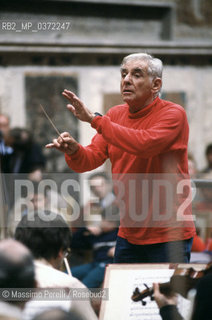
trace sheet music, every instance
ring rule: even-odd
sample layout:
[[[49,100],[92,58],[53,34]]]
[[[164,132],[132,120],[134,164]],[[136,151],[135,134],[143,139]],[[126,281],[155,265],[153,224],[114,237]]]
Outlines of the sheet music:
[[[144,270],[112,270],[110,275],[109,288],[109,301],[106,302],[106,306],[104,315],[103,319],[106,320],[116,319],[129,320],[161,320],[158,308],[155,301],[151,301],[150,297],[144,298],[147,303],[144,307],[141,302],[134,302],[130,299],[135,288],[138,287],[140,291],[145,289],[144,283],[151,287],[153,282],[165,282],[169,281],[174,271],[173,269],[156,269],[148,270],[142,269]],[[183,315],[188,314],[190,307],[190,302],[187,300],[180,297],[178,298],[179,304],[179,310],[184,310]]]

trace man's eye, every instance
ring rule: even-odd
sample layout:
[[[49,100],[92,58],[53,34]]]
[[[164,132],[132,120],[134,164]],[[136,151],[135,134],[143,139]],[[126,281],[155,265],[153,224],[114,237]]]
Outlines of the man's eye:
[[[127,74],[126,73],[122,73],[122,78],[125,78]]]
[[[135,76],[137,78],[138,78],[142,75],[140,73],[136,73]]]

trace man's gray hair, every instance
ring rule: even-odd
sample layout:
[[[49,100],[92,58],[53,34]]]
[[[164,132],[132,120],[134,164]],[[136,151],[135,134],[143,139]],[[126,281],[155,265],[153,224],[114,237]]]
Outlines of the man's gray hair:
[[[148,74],[154,78],[157,77],[162,78],[163,66],[163,64],[161,60],[157,58],[155,58],[150,55],[146,53],[133,53],[135,54],[131,54],[125,57],[124,58],[121,65],[122,67],[127,61],[132,60],[138,60],[147,61],[148,65]]]

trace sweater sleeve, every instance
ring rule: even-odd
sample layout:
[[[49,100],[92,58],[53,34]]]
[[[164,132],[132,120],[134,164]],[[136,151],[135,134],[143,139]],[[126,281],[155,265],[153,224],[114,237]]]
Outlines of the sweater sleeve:
[[[83,147],[83,146],[79,144],[79,149],[74,154],[70,156],[66,154],[65,155],[65,159],[69,167],[73,170],[79,173],[90,171],[98,167],[103,164],[108,157],[108,147],[107,143],[103,137],[102,136],[102,135],[97,133],[93,138],[91,144],[86,147]]]
[[[160,314],[162,318],[162,320],[184,320],[182,316],[179,313],[176,306],[174,305],[167,305],[161,308],[160,309]]]
[[[154,124],[148,129],[135,129],[126,127],[113,122],[108,115],[101,117],[96,117],[92,122],[92,127],[96,129],[99,134],[101,134],[107,143],[117,147],[128,153],[136,155],[145,158],[152,157],[158,154],[166,151],[184,149],[186,148],[188,137],[188,128],[187,119],[184,111],[180,108],[172,108],[159,115]]]

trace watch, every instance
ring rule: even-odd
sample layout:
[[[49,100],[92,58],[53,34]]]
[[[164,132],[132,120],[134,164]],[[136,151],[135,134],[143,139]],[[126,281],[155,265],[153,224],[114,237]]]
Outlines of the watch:
[[[97,112],[94,113],[95,117],[97,116],[101,116],[102,118],[102,114],[101,114]]]

